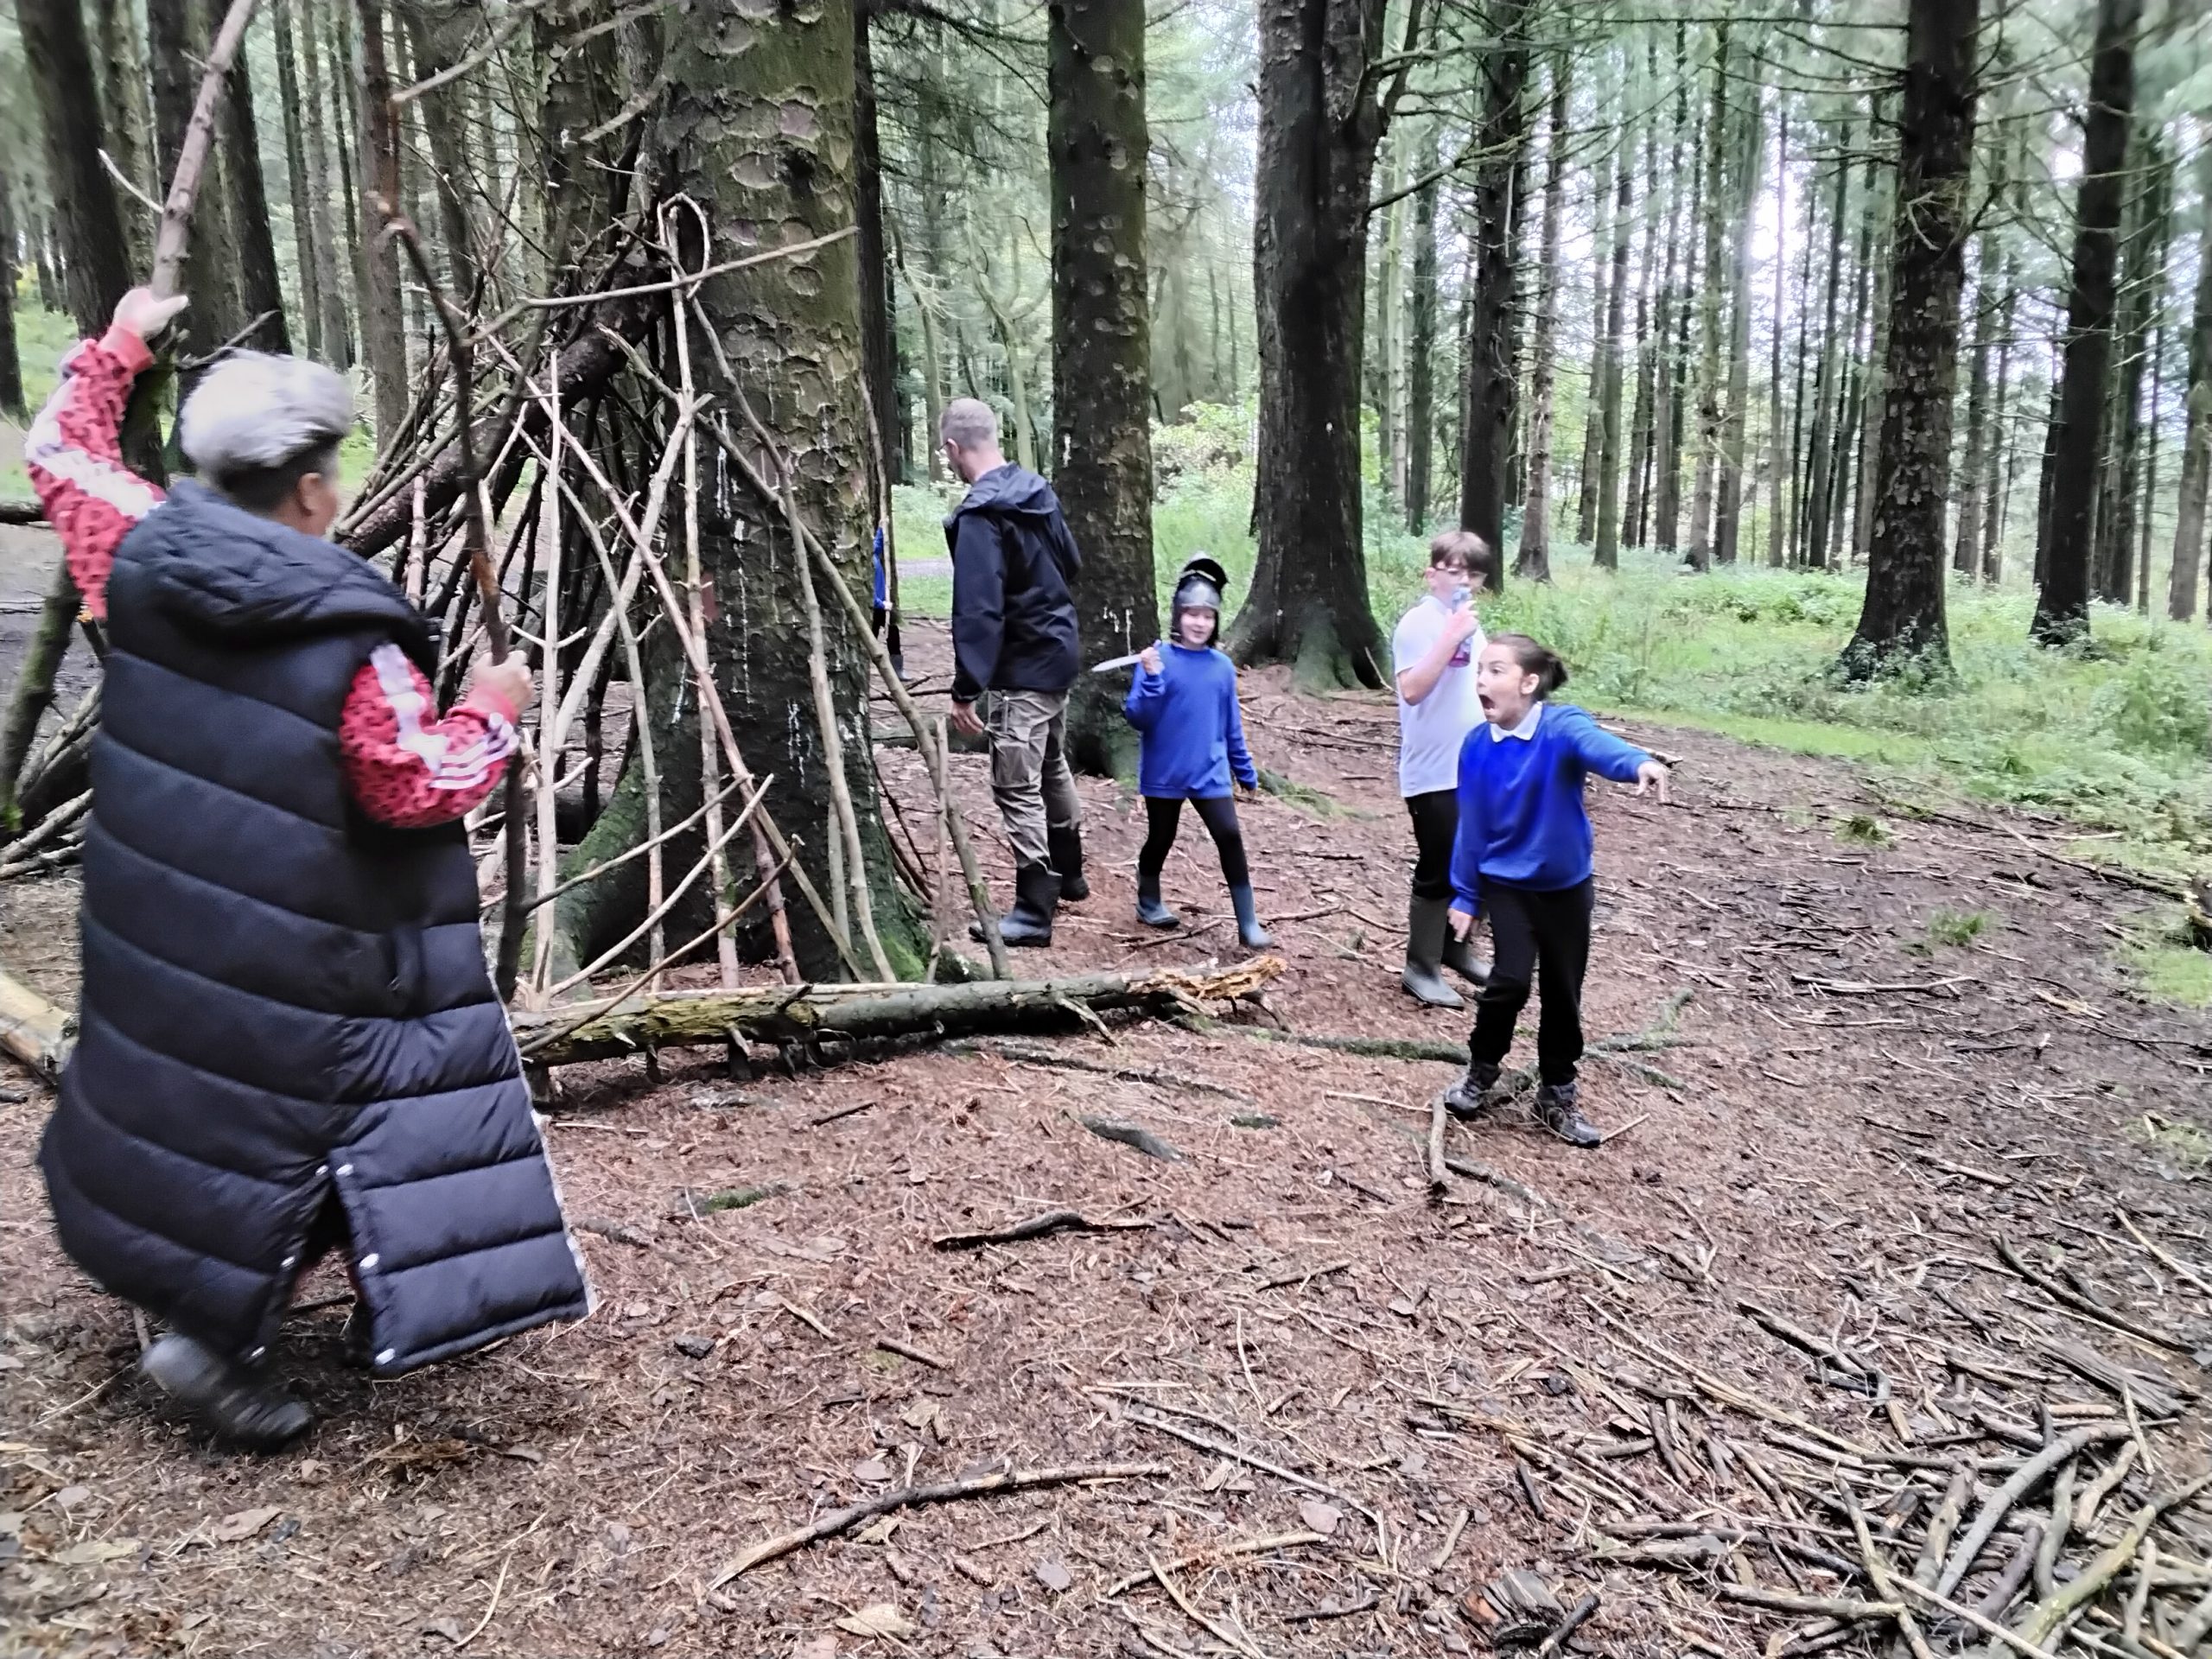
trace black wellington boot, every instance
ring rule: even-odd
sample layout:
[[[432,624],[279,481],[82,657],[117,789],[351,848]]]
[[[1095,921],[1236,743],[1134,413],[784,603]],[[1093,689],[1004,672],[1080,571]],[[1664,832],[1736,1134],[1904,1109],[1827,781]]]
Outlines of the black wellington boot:
[[[1446,1090],[1443,1102],[1448,1114],[1465,1122],[1479,1117],[1489,1103],[1490,1091],[1495,1087],[1501,1074],[1498,1065],[1471,1062],[1465,1076]]]
[[[1063,902],[1079,902],[1088,899],[1090,893],[1084,873],[1084,854],[1080,824],[1048,827],[1048,858],[1053,870],[1060,878],[1058,899]]]
[[[1604,1136],[1579,1110],[1577,1084],[1572,1082],[1541,1085],[1533,1109],[1535,1122],[1557,1137],[1578,1147],[1589,1150],[1601,1145]]]
[[[1040,948],[1051,945],[1053,918],[1061,888],[1060,876],[1047,864],[1027,864],[1018,867],[1016,876],[1016,902],[1014,909],[1000,918],[999,928],[1003,943],[1010,948]],[[982,942],[981,925],[971,925],[970,938]]]
[[[1448,900],[1414,898],[1409,900],[1408,943],[1402,982],[1406,990],[1426,1006],[1451,1009],[1464,1007],[1463,1001],[1443,979],[1440,969],[1442,951],[1449,939]]]
[[[314,1424],[313,1414],[305,1403],[260,1372],[231,1363],[188,1336],[172,1332],[157,1339],[141,1358],[140,1370],[208,1429],[230,1443],[257,1452],[276,1452],[300,1437]]]

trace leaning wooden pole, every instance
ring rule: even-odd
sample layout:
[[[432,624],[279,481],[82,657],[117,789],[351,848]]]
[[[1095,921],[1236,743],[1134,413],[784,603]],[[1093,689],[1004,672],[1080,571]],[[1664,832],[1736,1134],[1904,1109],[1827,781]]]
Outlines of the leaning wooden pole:
[[[190,222],[228,74],[257,4],[257,0],[233,0],[212,46],[162,211],[149,285],[157,296],[174,295],[188,246]],[[81,601],[65,559],[57,567],[0,731],[0,823],[13,828],[16,786],[39,724],[54,700],[55,681]]]

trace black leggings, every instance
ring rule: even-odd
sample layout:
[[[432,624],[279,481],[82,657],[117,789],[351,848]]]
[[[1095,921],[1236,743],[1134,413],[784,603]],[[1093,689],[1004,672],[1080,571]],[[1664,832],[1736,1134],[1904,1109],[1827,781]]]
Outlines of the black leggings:
[[[1593,883],[1588,879],[1569,889],[1545,892],[1483,882],[1480,899],[1491,928],[1495,958],[1487,982],[1477,999],[1477,1020],[1469,1043],[1471,1059],[1480,1065],[1498,1065],[1510,1046],[1517,1018],[1529,999],[1533,978],[1541,996],[1537,1046],[1540,1078],[1546,1084],[1572,1083],[1585,1047],[1579,1002],[1588,959],[1594,896]]]
[[[1231,887],[1249,887],[1249,871],[1233,798],[1191,798],[1190,802],[1216,844],[1225,880]],[[1139,855],[1138,869],[1141,881],[1149,887],[1156,884],[1176,840],[1184,798],[1146,798],[1148,836]]]
[[[1450,899],[1453,895],[1451,867],[1459,818],[1456,790],[1446,789],[1405,797],[1416,841],[1417,857],[1412,880],[1413,897],[1424,900]]]

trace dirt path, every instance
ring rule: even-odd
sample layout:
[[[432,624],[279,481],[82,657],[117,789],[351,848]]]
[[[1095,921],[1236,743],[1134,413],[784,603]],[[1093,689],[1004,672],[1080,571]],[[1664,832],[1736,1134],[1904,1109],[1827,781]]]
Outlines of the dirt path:
[[[2177,1414],[2088,1530],[2204,1466],[2196,1363],[2116,1327],[2208,1337],[2212,1298],[2129,1234],[2193,1264],[2212,1256],[2202,1163],[2212,1027],[2137,1002],[2105,963],[2107,931],[2139,899],[2045,857],[1994,822],[1892,823],[1893,845],[1839,839],[1836,823],[1871,809],[1842,771],[1681,732],[1637,732],[1683,759],[1675,810],[1597,791],[1601,901],[1587,1020],[1593,1034],[1643,1032],[1685,993],[1675,1044],[1587,1068],[1588,1109],[1616,1138],[1588,1155],[1538,1137],[1510,1112],[1449,1137],[1473,1173],[1431,1203],[1419,1143],[1446,1067],[1158,1026],[734,1082],[702,1057],[575,1075],[550,1135],[601,1303],[586,1324],[388,1385],[337,1367],[338,1305],[299,1313],[287,1365],[325,1419],[301,1453],[264,1462],[213,1452],[148,1409],[128,1314],[76,1279],[52,1246],[33,1158],[45,1096],[17,1085],[0,1119],[0,1621],[34,1652],[376,1655],[472,1649],[497,1655],[916,1652],[949,1656],[1230,1651],[1141,1573],[1235,1541],[1313,1531],[1314,1541],[1167,1573],[1192,1608],[1262,1655],[1482,1651],[1490,1580],[1526,1567],[1567,1604],[1597,1590],[1586,1651],[1750,1656],[1803,1619],[1716,1600],[1715,1581],[1751,1576],[1771,1590],[1871,1597],[1831,1495],[1840,1478],[1883,1529],[1923,1525],[1961,1458],[1989,1482],[2049,1434],[2163,1405]],[[1396,989],[1394,948],[1410,841],[1393,792],[1388,705],[1299,698],[1263,676],[1246,693],[1259,760],[1340,804],[1330,816],[1270,798],[1245,815],[1262,893],[1289,967],[1269,1003],[1290,1031],[1459,1042],[1465,1019],[1416,1011]],[[1160,944],[1130,921],[1135,803],[1088,783],[1094,898],[1065,915],[1052,964],[1200,960],[1225,947],[1225,896],[1195,827],[1166,879],[1192,931]],[[925,1508],[708,1587],[743,1548],[887,1486],[979,1471],[1121,1461],[1170,1473]],[[929,1241],[1061,1207],[1150,1225],[950,1253]],[[1086,1132],[1077,1114],[1140,1122],[1183,1154],[1168,1163]],[[1747,1303],[1850,1356],[1818,1365],[1738,1309]],[[2089,1350],[2132,1373],[2127,1402],[2069,1366]],[[1929,942],[1937,912],[1991,918],[1967,947]],[[2075,1312],[1993,1254],[1999,1238],[2059,1291],[2098,1299]],[[1958,1596],[1974,1600],[2019,1541],[2005,1530]],[[838,1629],[881,1603],[896,1609],[896,1641]],[[1308,1484],[1197,1447],[1168,1430],[1242,1450]],[[960,758],[962,790],[987,818],[982,761]]]

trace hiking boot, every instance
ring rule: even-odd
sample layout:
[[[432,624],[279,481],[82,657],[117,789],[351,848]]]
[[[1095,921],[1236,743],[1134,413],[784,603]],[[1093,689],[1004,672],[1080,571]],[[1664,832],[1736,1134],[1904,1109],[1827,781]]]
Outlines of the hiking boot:
[[[1465,1077],[1445,1090],[1444,1103],[1448,1114],[1464,1122],[1478,1118],[1491,1103],[1489,1096],[1500,1077],[1501,1069],[1497,1065],[1471,1061]]]
[[[141,1372],[218,1437],[250,1451],[277,1451],[302,1435],[314,1423],[308,1406],[262,1373],[229,1362],[191,1338],[173,1331],[153,1343],[140,1361]]]
[[[1237,923],[1240,943],[1246,950],[1259,950],[1271,947],[1274,942],[1272,937],[1258,922],[1254,893],[1249,885],[1231,886],[1230,891]]]
[[[1052,869],[1060,877],[1059,900],[1063,902],[1079,902],[1088,899],[1090,892],[1084,874],[1084,855],[1080,824],[1062,826],[1048,826],[1048,858]]]
[[[1164,904],[1160,896],[1159,877],[1155,875],[1148,880],[1141,875],[1138,882],[1136,917],[1142,925],[1155,929],[1166,930],[1179,926],[1179,915]]]
[[[1579,1109],[1576,1083],[1541,1084],[1532,1110],[1537,1124],[1571,1145],[1588,1150],[1602,1144],[1603,1135],[1582,1116]]]
[[[1002,942],[1009,947],[1043,948],[1052,944],[1052,919],[1061,889],[1061,879],[1049,865],[1027,863],[1018,868],[1016,876],[1016,902],[1014,909],[1000,919],[999,927]],[[981,923],[971,925],[970,938],[979,943],[983,942]]]
[[[1449,899],[1426,899],[1416,896],[1410,900],[1405,965],[1401,981],[1405,989],[1427,1007],[1452,1009],[1465,1007],[1463,999],[1441,978],[1442,953],[1450,937],[1448,918]]]

